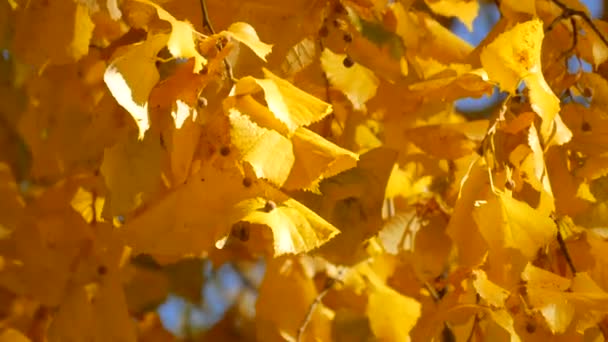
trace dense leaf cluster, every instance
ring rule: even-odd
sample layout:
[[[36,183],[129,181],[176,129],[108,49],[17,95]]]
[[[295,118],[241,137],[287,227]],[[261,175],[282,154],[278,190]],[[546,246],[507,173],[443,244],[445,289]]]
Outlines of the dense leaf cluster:
[[[593,19],[579,0],[497,0],[500,20],[476,48],[446,29],[446,18],[458,19],[470,29],[479,12],[481,0],[104,0],[9,0],[0,2],[0,241],[0,341],[140,341],[208,340],[315,341],[541,340],[556,337],[571,340],[602,340],[608,336],[608,61],[607,22]],[[181,296],[193,307],[205,307],[200,287],[219,280],[202,276],[203,260],[217,268],[228,263],[239,272],[242,285],[236,293],[224,293],[232,306],[221,321],[202,332],[186,323],[180,334],[165,331],[155,310],[171,294]],[[458,112],[455,101],[500,92],[505,96],[475,120]],[[264,259],[264,278],[256,277],[256,260]],[[591,66],[573,71],[567,61]]]

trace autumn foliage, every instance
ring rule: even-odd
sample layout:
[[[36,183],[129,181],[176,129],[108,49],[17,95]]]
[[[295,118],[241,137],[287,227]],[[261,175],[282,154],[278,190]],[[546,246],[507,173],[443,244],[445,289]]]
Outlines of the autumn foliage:
[[[174,341],[178,340],[341,341],[521,341],[534,340],[603,341],[608,333],[608,23],[592,17],[578,0],[496,0],[501,19],[475,48],[450,31],[449,20],[459,20],[471,29],[483,0],[0,0],[0,238],[0,341]],[[172,293],[197,306],[209,299],[201,295],[203,260],[216,268],[229,263],[241,274],[245,285],[222,320],[210,327],[171,333],[164,328],[155,310]],[[482,113],[460,113],[456,100],[481,97],[500,91],[499,101]],[[266,266],[262,280],[247,275],[260,258]]]

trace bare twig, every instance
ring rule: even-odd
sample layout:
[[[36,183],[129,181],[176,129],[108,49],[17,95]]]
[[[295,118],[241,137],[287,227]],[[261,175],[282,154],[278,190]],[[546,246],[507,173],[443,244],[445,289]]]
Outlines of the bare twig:
[[[310,305],[307,312],[305,317],[297,332],[296,339],[298,342],[302,341],[302,337],[305,330],[312,318],[312,316],[316,308],[321,302],[324,296],[329,292],[336,281],[336,279],[328,278],[322,291],[318,293],[318,294]]]
[[[566,245],[561,232],[561,227],[563,222],[561,218],[557,217],[555,214],[551,214],[551,219],[555,222],[557,230],[557,240],[561,251],[573,275],[576,274],[576,269],[573,262]]]
[[[474,321],[469,335],[466,341],[469,342],[474,341],[474,337],[477,330],[478,325],[480,320],[478,314],[475,314]]]
[[[565,258],[568,265],[573,275],[576,274],[576,269],[573,262],[566,245],[558,225],[557,238],[557,240],[560,247],[560,249]]]
[[[583,11],[573,9],[569,7],[560,0],[550,0],[563,11],[562,13],[551,22],[547,29],[548,32],[553,29],[555,24],[561,20],[576,17],[583,19],[604,44],[608,47],[608,40],[597,27],[593,22],[591,18]],[[574,26],[573,24],[573,29],[577,29]]]
[[[199,0],[202,13],[203,17],[203,27],[208,29],[211,34],[215,36],[216,32],[209,17],[208,11],[206,3],[206,0]],[[232,67],[226,58],[224,58],[223,63],[228,77],[232,83],[236,83],[237,80],[234,77]],[[220,51],[225,47],[220,41],[217,41],[216,46],[217,50]]]
[[[206,4],[206,0],[199,0],[202,12],[203,18],[203,27],[205,27],[209,30],[211,34],[215,34],[215,31],[211,22],[208,15],[208,10]]]
[[[564,52],[562,56],[567,56],[575,50],[578,43],[578,31],[576,21],[574,17],[570,17],[570,22],[572,26],[573,33],[572,34],[572,43],[569,49]]]

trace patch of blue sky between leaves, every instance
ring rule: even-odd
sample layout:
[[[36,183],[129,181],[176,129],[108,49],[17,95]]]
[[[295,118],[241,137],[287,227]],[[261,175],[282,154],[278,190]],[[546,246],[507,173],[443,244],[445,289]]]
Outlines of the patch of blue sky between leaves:
[[[205,280],[202,290],[203,302],[199,305],[186,302],[183,298],[171,294],[166,301],[157,309],[164,327],[175,335],[180,336],[183,331],[184,326],[189,326],[195,331],[205,331],[221,320],[227,310],[235,304],[239,298],[241,292],[245,286],[242,275],[229,263],[221,266],[217,269],[213,270],[210,262],[206,262],[202,270]],[[249,269],[248,275],[254,283],[260,283],[265,271],[264,261],[260,261]],[[251,311],[254,312],[254,306]]]
[[[496,5],[492,2],[484,3],[480,4],[479,13],[473,23],[473,30],[469,31],[463,23],[458,20],[454,20],[450,30],[475,47],[480,44],[500,18],[500,13]],[[505,95],[498,91],[496,86],[491,96],[485,95],[480,98],[474,98],[470,97],[457,100],[455,104],[457,111],[465,113],[475,113],[480,112],[492,106],[504,98]]]
[[[450,29],[460,37],[474,46],[477,46],[487,35],[500,18],[500,13],[494,2],[481,2],[479,13],[473,24],[473,32],[469,31],[463,23],[458,20],[454,20]],[[456,101],[455,105],[457,110],[464,113],[479,113],[493,106],[505,98],[506,93],[500,92],[496,86],[493,92],[490,96],[485,95],[480,98],[464,98]],[[568,68],[569,72],[574,73],[581,71],[589,73],[592,69],[592,65],[573,56],[568,59]],[[581,0],[589,9],[592,18],[597,18],[602,16],[604,9],[604,0]]]

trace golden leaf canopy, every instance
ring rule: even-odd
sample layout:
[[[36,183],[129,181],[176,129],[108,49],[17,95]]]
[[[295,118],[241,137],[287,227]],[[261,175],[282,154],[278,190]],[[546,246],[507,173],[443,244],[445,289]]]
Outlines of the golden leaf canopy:
[[[0,308],[0,342],[9,341],[534,341],[605,341],[608,337],[608,16],[585,0],[291,0],[0,0]]]

